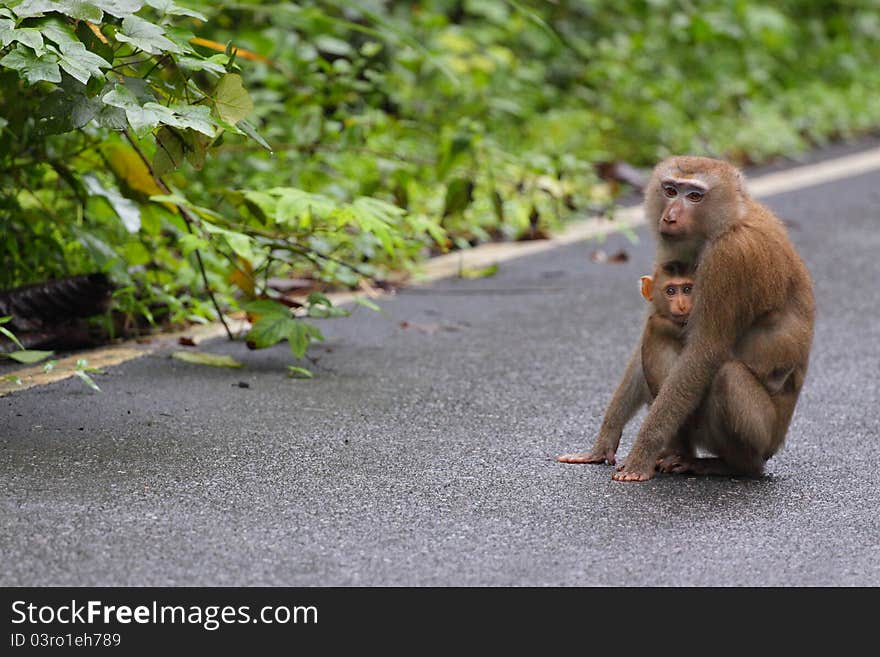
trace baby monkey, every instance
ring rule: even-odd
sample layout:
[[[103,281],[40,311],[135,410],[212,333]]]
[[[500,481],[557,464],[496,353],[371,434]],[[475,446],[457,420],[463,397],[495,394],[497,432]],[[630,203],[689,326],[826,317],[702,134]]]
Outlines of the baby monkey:
[[[641,344],[641,357],[644,377],[652,399],[656,397],[663,382],[681,353],[684,346],[685,330],[692,307],[692,298],[694,283],[694,271],[676,260],[657,265],[653,276],[641,276],[641,292],[645,300],[653,304],[653,311],[646,323]]]

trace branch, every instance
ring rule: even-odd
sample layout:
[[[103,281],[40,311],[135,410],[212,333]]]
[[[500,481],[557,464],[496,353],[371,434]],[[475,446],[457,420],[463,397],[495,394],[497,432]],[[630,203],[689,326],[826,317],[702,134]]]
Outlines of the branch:
[[[230,341],[235,339],[225,319],[214,294],[210,286],[203,261],[199,249],[194,251],[206,290],[217,313],[218,317],[226,332]],[[170,194],[171,190],[160,176],[156,175],[151,165],[135,141],[131,136],[128,130],[124,130],[123,135],[138,155],[157,184],[162,189],[165,194]],[[188,210],[180,205],[175,206],[183,219],[189,233],[194,234],[192,225],[195,221],[194,217],[190,214]]]

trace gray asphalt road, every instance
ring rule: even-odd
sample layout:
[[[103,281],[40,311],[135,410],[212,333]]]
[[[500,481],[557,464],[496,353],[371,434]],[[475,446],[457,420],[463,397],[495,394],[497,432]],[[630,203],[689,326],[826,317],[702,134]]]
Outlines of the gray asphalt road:
[[[636,280],[650,269],[652,244],[644,230],[637,246],[616,235],[600,245],[588,242],[502,265],[497,277],[474,281],[446,280],[383,302],[384,315],[359,308],[353,318],[323,323],[329,342],[314,348],[316,380],[286,379],[287,347],[249,353],[242,344],[211,343],[210,350],[233,355],[247,363],[244,371],[221,370],[180,363],[160,354],[119,366],[98,379],[105,392],[96,395],[73,380],[0,399],[0,518],[0,584],[16,585],[880,585],[880,432],[877,377],[880,370],[880,230],[880,172],[770,198],[767,203],[791,224],[791,234],[815,277],[819,314],[811,369],[783,451],[769,462],[767,476],[758,481],[661,476],[643,485],[611,482],[611,467],[561,465],[553,456],[589,446],[639,329],[643,308]],[[625,264],[596,264],[587,256],[595,248],[629,251]],[[638,420],[625,432],[622,453],[630,446]]]

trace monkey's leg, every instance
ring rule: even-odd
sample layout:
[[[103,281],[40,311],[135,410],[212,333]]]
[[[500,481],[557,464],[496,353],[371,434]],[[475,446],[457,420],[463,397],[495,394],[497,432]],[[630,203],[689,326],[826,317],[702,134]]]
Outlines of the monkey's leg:
[[[558,456],[557,461],[576,464],[589,463],[599,464],[608,463],[613,465],[616,461],[616,453],[624,427],[643,405],[648,404],[651,398],[642,369],[640,342],[628,361],[624,375],[613,396],[605,415],[598,435],[591,450],[582,452]]]
[[[741,475],[757,477],[762,474],[765,461],[774,453],[779,444],[778,435],[780,422],[777,406],[765,388],[749,369],[739,361],[730,361],[722,366],[716,374],[705,402],[698,413],[695,434],[696,442],[716,454],[718,458],[698,458],[684,459],[668,471],[705,475]]]

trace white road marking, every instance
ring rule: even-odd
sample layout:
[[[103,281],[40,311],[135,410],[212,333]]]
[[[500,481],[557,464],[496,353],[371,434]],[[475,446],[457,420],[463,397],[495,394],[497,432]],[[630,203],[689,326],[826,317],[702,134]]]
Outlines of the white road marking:
[[[616,209],[614,221],[596,217],[569,222],[561,233],[548,240],[526,242],[485,244],[466,251],[452,253],[433,258],[417,271],[413,279],[418,282],[428,282],[457,275],[463,269],[476,269],[593,238],[623,229],[643,225],[645,221],[640,206]],[[134,341],[100,348],[59,360],[53,372],[45,373],[40,364],[14,372],[22,381],[22,385],[0,380],[0,397],[16,391],[73,377],[73,367],[77,359],[86,358],[90,366],[109,367],[146,355],[177,340],[180,335],[196,336],[200,341],[224,335],[225,331],[220,323],[160,337],[148,344],[139,344]],[[747,188],[752,196],[758,199],[859,175],[880,169],[880,147],[813,164],[805,165],[747,180]],[[335,305],[351,302],[359,293],[345,292],[327,295]]]

